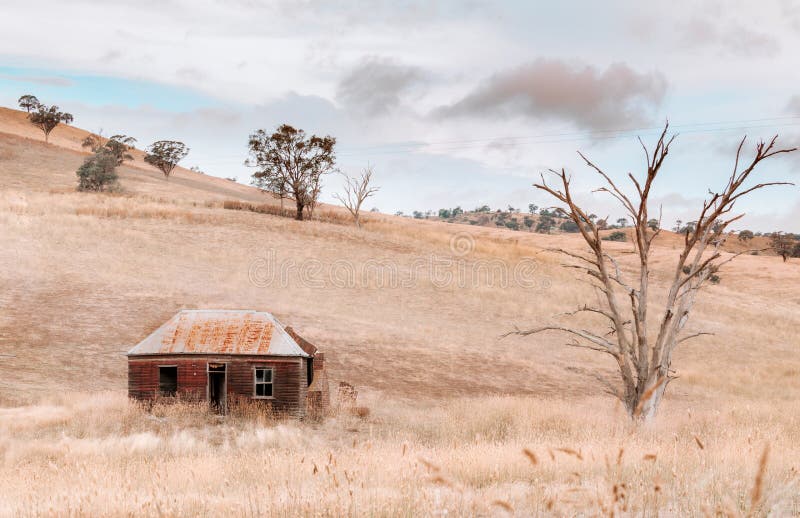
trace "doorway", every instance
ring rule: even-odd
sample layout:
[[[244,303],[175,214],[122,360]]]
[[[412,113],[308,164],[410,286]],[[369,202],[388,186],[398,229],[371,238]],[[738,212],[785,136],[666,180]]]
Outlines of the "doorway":
[[[226,364],[222,363],[208,363],[208,396],[210,407],[220,413],[226,413]]]

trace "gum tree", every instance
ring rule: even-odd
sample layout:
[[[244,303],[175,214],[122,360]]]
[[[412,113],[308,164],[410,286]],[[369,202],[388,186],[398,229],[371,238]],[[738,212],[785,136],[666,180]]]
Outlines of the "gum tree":
[[[74,120],[72,115],[65,112],[61,112],[59,107],[55,105],[51,106],[40,104],[37,103],[32,109],[28,115],[29,121],[35,126],[42,130],[45,136],[45,142],[49,142],[49,135],[60,123],[71,124]]]
[[[668,383],[675,377],[671,368],[674,350],[682,343],[707,333],[686,331],[689,316],[701,288],[724,265],[747,251],[724,256],[721,250],[727,236],[724,230],[745,215],[732,213],[736,202],[754,191],[773,185],[786,185],[788,182],[767,182],[752,184],[747,182],[760,163],[771,157],[795,150],[776,147],[777,136],[766,142],[759,142],[751,159],[746,162],[742,155],[745,139],[741,141],[736,153],[733,170],[726,184],[717,192],[711,191],[699,210],[695,225],[682,236],[683,243],[673,270],[666,297],[657,303],[650,300],[651,245],[660,232],[660,222],[654,230],[649,223],[648,203],[651,192],[675,137],[669,137],[667,124],[651,153],[640,139],[646,160],[646,170],[642,178],[627,174],[636,193],[631,196],[625,193],[606,172],[579,152],[584,162],[600,176],[604,183],[597,191],[609,194],[621,205],[632,222],[636,261],[633,271],[622,269],[616,257],[605,249],[599,226],[575,200],[570,178],[565,171],[549,171],[555,176],[555,185],[549,184],[544,178],[533,186],[548,194],[563,206],[567,215],[577,226],[588,249],[583,254],[558,248],[554,250],[570,259],[569,267],[583,273],[599,293],[597,305],[587,304],[566,315],[588,312],[610,325],[610,332],[599,325],[590,329],[552,323],[525,330],[517,329],[507,334],[527,336],[551,330],[563,332],[573,337],[569,345],[589,349],[610,356],[618,367],[618,383],[609,385],[633,418],[647,420],[656,414]]]
[[[145,156],[145,162],[150,164],[161,170],[167,179],[181,160],[187,156],[190,150],[184,143],[177,141],[164,140],[162,141],[156,141],[147,148],[147,152]]]
[[[37,108],[40,104],[39,100],[33,95],[28,94],[21,96],[18,100],[18,105],[28,113]]]
[[[271,134],[262,129],[251,134],[248,142],[249,156],[244,164],[258,169],[252,176],[252,183],[263,190],[294,199],[296,206],[296,220],[303,220],[305,208],[313,210],[322,187],[321,177],[334,170],[336,139],[330,136],[320,137],[315,135],[307,136],[303,130],[284,124]]]
[[[133,161],[134,157],[130,153],[135,147],[136,139],[122,134],[118,134],[105,139],[100,135],[90,135],[85,138],[82,143],[82,147],[91,149],[95,154],[102,149],[109,151],[116,159],[118,167],[126,161]]]

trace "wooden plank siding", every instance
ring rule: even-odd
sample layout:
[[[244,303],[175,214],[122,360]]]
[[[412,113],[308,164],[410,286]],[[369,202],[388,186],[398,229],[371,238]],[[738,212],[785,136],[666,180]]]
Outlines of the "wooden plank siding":
[[[162,355],[130,356],[128,364],[128,389],[130,397],[139,400],[153,400],[159,396],[159,366],[177,366],[178,380],[177,392],[179,397],[190,400],[205,400],[207,396],[207,363],[226,363],[226,391],[228,403],[240,398],[262,401],[275,411],[299,417],[305,416],[308,386],[307,371],[309,359],[302,357],[288,357],[210,354],[206,355],[181,355]],[[263,367],[273,368],[273,397],[269,399],[254,398],[254,368]]]

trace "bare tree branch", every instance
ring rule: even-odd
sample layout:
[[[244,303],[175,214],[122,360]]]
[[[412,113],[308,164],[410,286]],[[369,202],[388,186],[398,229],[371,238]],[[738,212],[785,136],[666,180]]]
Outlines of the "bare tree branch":
[[[356,226],[360,228],[360,211],[363,204],[366,199],[374,195],[381,188],[371,186],[373,167],[369,165],[363,169],[359,177],[351,177],[342,172],[345,179],[344,191],[344,195],[336,193],[332,196],[340,201],[349,212],[353,215]]]
[[[534,187],[547,193],[564,206],[560,209],[575,223],[589,250],[590,255],[559,249],[551,250],[576,260],[580,264],[566,264],[565,267],[582,272],[599,295],[599,305],[587,305],[562,315],[571,316],[581,312],[597,313],[611,322],[611,331],[604,337],[589,330],[554,324],[523,330],[517,329],[505,335],[527,336],[550,330],[561,331],[578,338],[566,345],[596,350],[612,355],[617,362],[623,390],[622,398],[631,417],[651,418],[655,413],[669,380],[674,378],[671,368],[672,354],[678,344],[709,333],[696,333],[681,337],[699,291],[718,269],[748,250],[725,257],[722,252],[728,226],[744,215],[730,216],[737,201],[750,193],[774,185],[788,185],[788,182],[760,182],[750,186],[744,185],[759,164],[767,158],[795,150],[776,148],[777,137],[756,144],[754,157],[742,167],[745,138],[739,143],[732,172],[721,192],[709,191],[709,196],[702,204],[694,228],[686,230],[666,297],[660,306],[658,332],[654,337],[649,336],[653,320],[648,311],[651,305],[649,297],[651,245],[661,230],[662,211],[659,207],[658,223],[654,229],[648,215],[648,202],[654,184],[668,155],[676,135],[668,136],[669,124],[665,125],[651,152],[640,138],[646,162],[646,175],[641,179],[629,173],[627,177],[635,190],[635,198],[629,197],[602,168],[578,152],[583,161],[603,179],[604,185],[595,190],[610,194],[633,219],[634,252],[638,255],[638,269],[622,271],[618,260],[604,250],[599,227],[574,200],[570,178],[563,169],[547,171],[559,181],[557,185],[548,184],[543,173]]]

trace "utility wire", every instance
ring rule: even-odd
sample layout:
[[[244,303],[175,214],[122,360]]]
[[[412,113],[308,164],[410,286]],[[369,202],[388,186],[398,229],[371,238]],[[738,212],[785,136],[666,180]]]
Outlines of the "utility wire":
[[[488,137],[469,139],[414,142],[400,142],[358,147],[344,147],[337,155],[344,158],[371,155],[405,154],[418,151],[429,152],[438,152],[481,148],[488,144],[503,141],[520,145],[561,143],[594,140],[610,140],[660,134],[664,127],[644,127],[632,129],[606,129],[576,132],[545,133],[536,135],[496,137]],[[767,128],[780,128],[800,126],[800,117],[796,116],[768,118],[674,124],[669,127],[679,134],[706,134]],[[247,154],[244,149],[241,154],[231,155],[215,155],[213,159],[202,161],[213,168],[215,164],[223,165],[226,160],[244,159]]]

